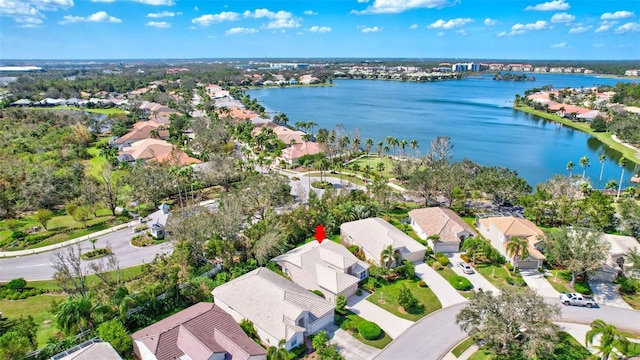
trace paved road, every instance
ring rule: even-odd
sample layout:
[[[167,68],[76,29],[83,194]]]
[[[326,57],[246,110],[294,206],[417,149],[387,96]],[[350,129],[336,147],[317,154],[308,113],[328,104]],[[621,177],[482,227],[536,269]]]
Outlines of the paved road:
[[[128,228],[101,236],[96,243],[96,248],[105,247],[109,242],[117,257],[121,268],[129,267],[146,263],[151,262],[157,253],[167,253],[171,251],[170,245],[166,243],[154,246],[141,248],[137,248],[130,245],[130,240],[133,235],[132,230]],[[51,265],[51,257],[55,252],[48,252],[25,256],[12,258],[0,258],[0,281],[9,281],[16,278],[22,277],[27,280],[47,280],[52,278],[54,271]],[[83,252],[90,251],[92,247],[91,243],[85,241],[81,243],[81,248]],[[87,265],[90,261],[83,261]]]

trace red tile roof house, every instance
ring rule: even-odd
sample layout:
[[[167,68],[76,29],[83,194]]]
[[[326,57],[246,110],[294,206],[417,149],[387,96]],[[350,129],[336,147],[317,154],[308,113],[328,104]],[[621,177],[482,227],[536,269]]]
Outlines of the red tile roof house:
[[[546,234],[530,221],[526,219],[512,216],[494,216],[496,217],[477,218],[480,234],[490,241],[491,245],[499,251],[511,264],[515,266],[513,259],[506,251],[506,247],[509,240],[514,237],[519,237],[528,240],[528,249],[529,255],[523,259],[516,259],[518,267],[522,269],[536,269],[541,267],[546,257],[535,247]]]
[[[144,360],[204,359],[213,360],[266,360],[266,351],[244,333],[234,318],[217,306],[211,303],[201,302],[132,334],[134,352],[137,358]]]
[[[448,208],[434,207],[411,210],[408,214],[410,219],[410,224],[416,233],[421,239],[425,240],[429,237],[435,235],[439,237],[437,241],[433,240],[429,240],[431,246],[434,252],[450,253],[460,251],[461,243],[467,238],[477,236],[477,233],[454,212]]]
[[[299,158],[305,155],[314,155],[320,153],[321,151],[320,147],[317,143],[308,141],[309,142],[297,143],[286,148],[282,152],[282,159],[289,164],[293,165],[297,162]]]
[[[157,139],[167,140],[170,136],[168,129],[154,122],[150,121],[142,121],[134,124],[133,129],[128,133],[116,139],[112,143],[112,145],[117,146],[120,151],[125,147],[131,146],[134,142],[145,139],[152,138],[152,134],[155,129],[157,132]]]
[[[252,321],[257,332],[262,341],[270,346],[277,346],[280,340],[285,340],[285,348],[289,350],[303,343],[306,336],[314,334],[320,330],[333,323],[335,305],[331,302],[294,283],[266,268],[259,268],[215,288],[212,292],[216,305],[227,312],[238,322],[245,318]]]

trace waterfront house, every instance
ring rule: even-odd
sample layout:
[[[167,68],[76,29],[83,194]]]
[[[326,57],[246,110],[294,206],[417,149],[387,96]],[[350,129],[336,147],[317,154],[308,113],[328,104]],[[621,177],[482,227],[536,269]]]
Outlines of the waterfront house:
[[[410,224],[416,233],[421,239],[426,240],[430,237],[437,237],[437,239],[430,239],[429,242],[434,252],[450,253],[459,251],[462,243],[467,238],[477,236],[477,233],[454,212],[448,208],[436,207],[415,209],[408,212]]]
[[[293,145],[286,148],[282,151],[282,159],[289,164],[296,164],[299,158],[305,155],[314,155],[320,153],[320,146],[315,142],[308,141],[306,142],[296,143]]]

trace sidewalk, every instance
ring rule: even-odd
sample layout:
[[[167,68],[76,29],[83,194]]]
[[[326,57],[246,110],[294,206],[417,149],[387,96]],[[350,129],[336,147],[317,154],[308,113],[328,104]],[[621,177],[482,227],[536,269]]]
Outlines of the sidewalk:
[[[438,298],[443,308],[445,308],[457,304],[469,301],[463,297],[441,276],[433,269],[425,263],[415,265],[416,275],[419,277],[425,282]]]
[[[42,247],[38,248],[14,251],[10,251],[0,252],[0,258],[6,258],[23,256],[30,255],[38,253],[46,252],[58,249],[81,242],[86,241],[90,239],[114,232],[137,225],[139,223],[135,220],[130,222],[122,224],[103,230],[73,239],[64,242]]]
[[[401,335],[405,331],[413,324],[413,322],[399,317],[368,301],[365,299],[372,294],[363,290],[361,296],[353,295],[348,300],[347,309],[367,320],[375,322],[388,334],[394,339]]]

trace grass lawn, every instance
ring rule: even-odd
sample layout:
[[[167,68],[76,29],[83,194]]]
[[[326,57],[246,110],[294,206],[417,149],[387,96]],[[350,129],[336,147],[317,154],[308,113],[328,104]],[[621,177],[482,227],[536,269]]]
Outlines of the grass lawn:
[[[561,276],[558,276],[560,271],[555,269],[550,271],[555,275],[553,276],[549,276],[545,277],[546,279],[552,286],[555,290],[561,293],[568,293],[570,292],[565,280],[563,280]]]
[[[562,270],[554,269],[550,271],[555,275],[552,277],[546,277],[547,281],[553,286],[556,291],[563,292],[576,292],[586,294],[592,294],[591,290],[587,281],[577,281],[574,289],[570,286],[571,276],[571,272],[567,270]]]
[[[21,316],[31,315],[38,326],[37,337],[38,347],[44,346],[49,338],[53,336],[58,330],[55,324],[55,316],[48,311],[52,300],[64,299],[66,295],[41,294],[21,300],[14,300],[0,299],[0,307],[4,317],[11,318],[18,318]],[[32,286],[31,282],[28,286]]]
[[[459,276],[449,267],[444,267],[439,270],[437,270],[438,273],[449,282],[449,280],[453,277]],[[471,290],[465,291],[458,291],[459,294],[468,299],[472,299],[474,296],[474,292],[472,288]]]
[[[372,295],[366,299],[372,303],[375,304],[399,317],[412,321],[416,321],[429,314],[443,307],[435,295],[432,290],[427,287],[423,288],[419,288],[417,284],[421,280],[415,279],[413,280],[398,280],[393,283],[381,285]],[[418,305],[411,308],[406,311],[402,310],[397,301],[398,294],[403,284],[407,286],[418,301]]]
[[[376,155],[370,155],[368,158],[365,156],[354,161],[349,163],[349,167],[353,164],[358,164],[361,173],[367,164],[372,168],[372,174],[376,174],[386,179],[389,179],[393,177],[392,170],[393,169],[392,164],[393,164],[391,159],[386,157],[379,157]],[[378,165],[381,161],[385,166],[382,172],[378,171]]]
[[[384,348],[387,345],[392,341],[392,338],[383,330],[380,338],[376,340],[368,340],[363,338],[359,333],[348,330],[349,326],[353,325],[353,326],[357,327],[357,324],[366,320],[361,317],[347,310],[345,315],[341,315],[336,312],[334,319],[335,324],[342,329],[351,333],[353,337],[354,337],[364,344],[380,349]]]
[[[118,270],[115,271],[115,275],[120,277],[124,282],[127,282],[138,277],[143,273],[145,265],[138,265],[136,266],[130,267]],[[28,281],[28,287],[42,289],[46,291],[62,291],[57,281],[53,280],[41,280],[37,281]],[[96,285],[102,281],[95,275],[90,275],[86,277],[89,287]],[[5,283],[0,283],[4,285]],[[1,305],[0,309],[2,309]]]
[[[354,176],[349,174],[337,173],[333,174],[329,171],[327,171],[323,173],[323,179],[329,178],[340,179],[347,181],[360,186],[364,186],[366,185],[363,180]],[[320,172],[311,172],[306,175],[313,177],[320,177]],[[303,177],[300,181],[304,181]]]
[[[455,347],[451,351],[454,356],[458,357],[474,344],[474,342],[472,338],[467,338]]]
[[[511,288],[515,286],[507,283],[507,278],[513,278],[507,271],[504,266],[499,266],[487,263],[478,263],[474,266],[474,269],[486,278],[490,282],[499,289]]]
[[[636,310],[640,310],[640,293],[637,293],[633,295],[621,294],[621,295],[624,301],[628,303],[632,308]]]
[[[559,340],[553,355],[548,358],[548,360],[576,360],[591,359],[591,353],[586,348],[570,335],[565,332],[559,332]],[[468,360],[492,360],[496,358],[492,354],[481,348],[472,355]]]

